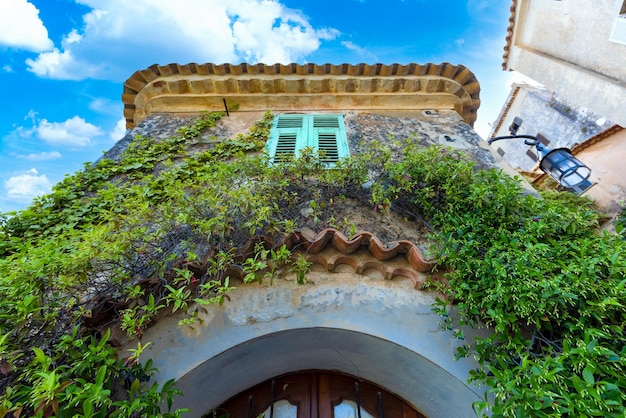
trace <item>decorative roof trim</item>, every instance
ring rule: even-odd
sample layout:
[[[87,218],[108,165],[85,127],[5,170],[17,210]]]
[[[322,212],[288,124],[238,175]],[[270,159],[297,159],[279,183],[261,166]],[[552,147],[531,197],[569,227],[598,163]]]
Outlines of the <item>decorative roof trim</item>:
[[[611,136],[623,130],[624,128],[616,124],[597,134],[593,136],[584,142],[580,144],[575,145],[572,149],[572,154],[576,155],[577,154]]]
[[[506,43],[505,43],[503,56],[502,69],[506,71],[508,68],[508,60],[510,53],[510,49],[512,45],[515,26],[516,12],[518,0],[512,0],[512,4],[510,7],[509,25],[507,28],[507,34],[505,38]]]
[[[432,271],[436,264],[435,262],[426,260],[417,246],[408,240],[392,241],[383,244],[373,233],[367,232],[360,232],[350,239],[334,228],[327,228],[315,235],[308,235],[302,230],[298,235],[297,244],[301,244],[308,253],[317,254],[321,252],[330,245],[339,251],[343,254],[351,254],[362,247],[366,247],[375,258],[380,261],[385,261],[400,255],[404,256],[412,268],[419,272],[428,273]]]
[[[447,63],[422,65],[413,63],[405,65],[397,64],[356,64],[324,65],[308,64],[269,65],[261,64],[202,64],[190,63],[185,65],[171,64],[162,66],[157,64],[136,72],[125,82],[122,97],[127,128],[133,128],[150,113],[169,108],[176,110],[177,103],[196,101],[193,108],[206,109],[208,104],[214,105],[225,97],[242,100],[257,107],[267,106],[266,110],[272,110],[272,105],[277,100],[294,99],[295,109],[307,100],[312,101],[318,95],[335,96],[338,100],[319,104],[323,108],[341,108],[374,97],[378,100],[371,108],[394,108],[388,106],[397,104],[403,108],[432,108],[429,102],[446,99],[468,124],[473,125],[480,105],[480,86],[474,74],[467,67]],[[418,94],[423,100],[413,100]],[[240,110],[246,110],[245,106],[240,103]],[[397,100],[404,95],[407,100]]]

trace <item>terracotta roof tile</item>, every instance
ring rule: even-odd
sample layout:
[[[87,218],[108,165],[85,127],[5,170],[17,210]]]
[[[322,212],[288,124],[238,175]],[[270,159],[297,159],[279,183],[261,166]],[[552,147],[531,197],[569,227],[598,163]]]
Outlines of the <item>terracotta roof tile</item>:
[[[506,42],[504,48],[502,68],[504,70],[508,70],[508,58],[510,53],[510,49],[512,44],[515,25],[516,11],[518,0],[512,0],[512,3],[510,7],[509,25],[507,28],[507,34],[505,38]]]

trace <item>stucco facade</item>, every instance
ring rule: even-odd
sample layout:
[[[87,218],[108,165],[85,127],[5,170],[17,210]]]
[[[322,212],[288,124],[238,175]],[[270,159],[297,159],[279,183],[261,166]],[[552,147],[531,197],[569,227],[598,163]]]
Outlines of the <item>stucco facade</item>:
[[[596,141],[591,140],[587,146],[581,146],[574,149],[576,156],[591,168],[596,184],[586,192],[587,196],[593,198],[597,205],[606,211],[608,215],[612,216],[619,213],[626,199],[626,168],[622,158],[626,153],[626,129],[614,128],[603,135],[599,135]]]
[[[620,32],[620,28],[626,25],[623,0],[600,0],[591,2],[584,0],[514,0],[512,4],[509,30],[502,68],[519,72],[539,82],[555,92],[576,107],[588,109],[609,119],[622,126],[626,126],[626,116],[623,111],[626,104],[626,31]]]

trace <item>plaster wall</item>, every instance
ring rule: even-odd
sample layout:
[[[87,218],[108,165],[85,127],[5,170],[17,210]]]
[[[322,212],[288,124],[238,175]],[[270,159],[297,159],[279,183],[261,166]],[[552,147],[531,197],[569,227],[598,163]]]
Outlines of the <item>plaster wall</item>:
[[[626,199],[626,166],[624,165],[623,156],[626,155],[626,130],[623,130],[583,150],[577,154],[578,158],[591,168],[592,172],[592,180],[597,182],[585,195],[592,197],[598,206],[610,213],[614,214],[620,211],[623,203]]]
[[[245,389],[278,375],[299,370],[316,369],[341,371],[379,384],[404,399],[430,417],[473,417],[471,403],[482,398],[482,391],[465,384],[468,372],[477,366],[472,359],[454,360],[455,348],[471,340],[472,331],[467,331],[466,342],[455,338],[452,331],[440,329],[441,318],[431,310],[436,294],[415,290],[410,282],[403,279],[385,280],[372,271],[363,276],[355,275],[347,265],[331,273],[315,270],[307,276],[308,284],[299,285],[292,279],[277,280],[273,285],[239,285],[223,306],[196,307],[202,323],[194,327],[175,325],[181,316],[164,317],[142,337],[153,342],[143,354],[152,359],[159,370],[158,381],[175,380],[186,396],[177,400],[175,407],[191,407],[191,417],[198,417]]]
[[[614,22],[618,17],[622,0],[595,0],[591,2],[587,0],[521,0],[527,4],[515,27],[520,31],[519,43],[563,61],[573,63],[581,67],[621,81],[626,81],[626,69],[616,58],[626,53],[626,46],[609,41]]]
[[[608,41],[614,22],[618,18],[622,0],[602,0],[590,2],[585,0],[520,0],[517,4],[513,41],[507,63],[508,68],[522,73],[546,86],[576,106],[585,107],[608,118],[621,125],[626,127],[626,117],[621,111],[626,103],[626,45]]]

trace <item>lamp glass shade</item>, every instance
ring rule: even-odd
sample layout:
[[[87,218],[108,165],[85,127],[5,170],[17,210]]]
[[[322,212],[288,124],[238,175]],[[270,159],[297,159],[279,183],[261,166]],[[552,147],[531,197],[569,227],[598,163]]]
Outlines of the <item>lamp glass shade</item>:
[[[540,168],[552,177],[563,186],[567,188],[572,188],[587,180],[590,176],[591,170],[579,160],[573,156],[569,150],[565,148],[559,148],[547,152],[540,162]]]

